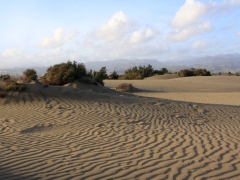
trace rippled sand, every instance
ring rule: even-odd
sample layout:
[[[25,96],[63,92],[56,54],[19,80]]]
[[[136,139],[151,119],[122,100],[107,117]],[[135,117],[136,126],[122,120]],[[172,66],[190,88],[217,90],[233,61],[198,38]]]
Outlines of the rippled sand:
[[[130,82],[139,90],[131,94],[115,92],[105,88],[76,84],[72,87],[51,87],[46,88],[37,83],[28,85],[27,92],[21,93],[10,93],[5,97],[0,99],[0,179],[157,179],[240,179],[240,110],[239,106],[240,78],[235,77],[222,79],[215,77],[196,77],[194,78],[180,78],[150,79]],[[111,87],[122,81],[105,81],[107,87]]]

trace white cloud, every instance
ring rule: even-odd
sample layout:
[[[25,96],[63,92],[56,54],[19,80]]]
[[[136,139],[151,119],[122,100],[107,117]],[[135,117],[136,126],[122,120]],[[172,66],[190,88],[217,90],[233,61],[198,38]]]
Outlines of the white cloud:
[[[209,47],[210,46],[214,45],[214,44],[207,41],[197,41],[193,43],[191,47],[194,49],[205,49]]]
[[[87,41],[86,43],[86,47],[89,47],[92,51],[90,58],[90,60],[104,60],[108,59],[125,58],[156,58],[160,56],[168,50],[168,46],[166,44],[162,44],[160,41],[154,42],[149,42],[148,44],[142,43],[133,43],[128,39],[130,38],[126,38],[121,41],[119,41],[119,43],[115,42],[109,43],[99,43],[93,40],[94,41]]]
[[[200,19],[200,17],[208,11],[209,7],[205,4],[198,1],[190,0],[186,0],[185,4],[184,4],[176,14],[172,21],[171,22],[171,26],[175,28],[183,28],[193,24]]]
[[[54,31],[54,37],[52,38],[44,38],[44,40],[38,44],[40,46],[38,47],[47,48],[55,48],[63,46],[65,44],[74,37],[76,36],[76,33],[71,33],[64,36],[64,29],[62,28],[58,28],[58,29]]]
[[[199,1],[193,0],[186,0],[185,3],[179,10],[175,15],[175,16],[170,23],[172,27],[177,28],[183,28],[199,22],[204,16],[206,17],[212,13],[219,15],[225,12],[227,12],[236,7],[240,6],[240,0],[225,0],[221,2],[214,2],[212,1],[205,3]]]
[[[213,7],[214,3],[205,4],[201,2],[193,0],[186,0],[186,2],[185,3],[175,15],[170,24],[175,29],[163,38],[170,41],[180,42],[178,41],[185,41],[191,38],[192,37],[199,35],[205,32],[211,31],[213,29],[212,24],[208,21],[202,19],[202,16],[206,14]]]
[[[76,50],[71,50],[60,48],[56,48],[51,50],[40,52],[28,53],[24,52],[25,48],[9,48],[11,49],[7,49],[1,53],[0,54],[0,58],[1,68],[18,67],[28,67],[38,65],[36,66],[52,65],[58,63],[65,62],[68,60],[75,60],[79,62],[83,62],[88,60],[88,59],[85,55],[83,49],[82,51],[78,49]]]
[[[130,38],[130,42],[133,43],[144,43],[149,41],[155,37],[158,33],[158,30],[154,29],[149,29],[149,28],[145,30],[138,30],[133,32]]]
[[[164,53],[169,50],[169,47],[167,45],[158,43],[160,44],[158,44],[152,45],[154,44],[148,45],[139,45],[133,46],[130,44],[121,44],[112,46],[110,45],[99,45],[95,47],[94,52],[95,52],[94,56],[91,56],[91,60],[104,60],[109,59],[128,58],[155,58],[159,57]]]
[[[165,39],[172,41],[184,41],[189,39],[192,37],[202,34],[202,33],[212,31],[213,27],[209,20],[213,14],[218,15],[231,10],[231,9],[239,6],[240,4],[240,0],[228,0],[230,1],[225,0],[221,2],[215,2],[211,1],[206,3],[195,0],[186,0],[185,3],[179,10],[175,15],[170,24],[173,29],[169,34],[165,36]]]
[[[106,41],[111,42],[116,40],[120,38],[126,33],[130,30],[131,30],[134,24],[134,23],[129,20],[122,11],[119,11],[112,16],[106,25],[104,25],[97,29],[93,32],[94,37],[98,39],[102,39]]]
[[[240,36],[240,32],[239,32],[235,35]]]
[[[169,34],[166,36],[164,36],[164,39],[171,41],[177,41],[175,42],[183,41],[187,40],[194,36],[196,36],[205,32],[211,31],[213,28],[210,22],[207,22],[200,24],[183,29],[177,29],[173,31]]]
[[[115,13],[105,25],[101,26],[95,30],[86,38],[85,42],[85,46],[91,49],[92,53],[91,60],[122,58],[147,58],[159,56],[163,53],[168,50],[168,46],[166,44],[162,44],[159,40],[158,36],[160,31],[156,28],[143,28],[136,22],[128,19],[125,14],[121,10],[120,12]]]
[[[2,54],[3,57],[7,58],[16,57],[22,55],[22,51],[26,48],[21,47],[23,48],[14,48],[6,49]]]
[[[26,59],[23,53],[23,50],[26,49],[22,47],[20,48],[11,48],[7,49],[1,53],[0,52],[0,56],[1,68],[10,67],[14,67],[18,65],[18,66],[25,65],[26,63]]]

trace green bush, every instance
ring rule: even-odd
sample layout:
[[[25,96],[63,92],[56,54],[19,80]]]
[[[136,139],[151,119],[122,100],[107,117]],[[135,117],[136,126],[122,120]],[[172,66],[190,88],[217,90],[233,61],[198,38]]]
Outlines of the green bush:
[[[36,80],[37,79],[37,75],[36,70],[32,69],[27,69],[27,70],[23,72],[24,79],[28,82],[30,82],[32,80]]]
[[[192,71],[185,69],[184,70],[180,70],[178,73],[179,76],[185,77],[190,76],[194,76],[194,73]]]
[[[0,78],[0,90],[3,91],[23,91],[25,90],[25,86],[22,84],[18,84],[15,79],[16,78],[11,77],[7,75],[5,77],[4,75],[4,79],[2,75]]]
[[[99,71],[93,71],[91,70],[86,73],[86,76],[91,78],[95,80],[97,82],[104,86],[104,84],[103,80],[108,78],[106,67],[102,67]]]
[[[118,79],[123,80],[129,80],[133,79],[136,80],[143,79],[143,76],[138,72],[128,72],[126,73]]]
[[[211,73],[205,69],[199,69],[191,68],[188,70],[189,69],[180,70],[178,73],[178,75],[183,77],[192,76],[211,76]]]
[[[40,82],[51,85],[62,85],[73,82],[74,81],[81,78],[81,77],[85,77],[87,72],[84,64],[77,64],[77,62],[75,61],[71,62],[71,61],[66,62],[68,63],[55,64],[57,65],[51,66],[49,67],[43,77],[40,78]]]
[[[138,66],[138,67],[136,66],[132,68],[126,70],[124,75],[120,78],[123,79],[143,79],[143,78],[152,76],[154,74],[154,70],[150,64],[146,67],[147,66]]]
[[[99,83],[104,86],[104,84],[103,80],[106,79],[107,79],[107,72],[106,67],[102,67],[99,71],[94,73],[94,80],[98,82]]]
[[[115,71],[114,71],[107,77],[110,79],[118,79],[119,78],[119,74]]]
[[[119,78],[120,79],[127,79],[125,80],[132,79],[144,79],[145,77],[149,77],[157,75],[162,75],[170,72],[165,68],[159,69],[161,70],[154,70],[150,64],[147,66],[142,66],[136,67],[136,66],[132,68],[126,70],[124,75]]]
[[[205,69],[198,69],[192,68],[190,69],[194,74],[196,76],[211,76],[211,73]]]
[[[171,73],[166,69],[168,68],[163,68],[159,70],[154,70],[154,74],[157,75],[161,75]]]

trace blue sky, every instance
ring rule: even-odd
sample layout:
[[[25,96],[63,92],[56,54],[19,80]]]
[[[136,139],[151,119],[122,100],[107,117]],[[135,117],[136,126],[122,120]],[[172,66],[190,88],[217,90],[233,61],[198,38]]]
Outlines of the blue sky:
[[[19,67],[38,65],[51,65],[69,60],[75,60],[78,62],[97,61],[126,58],[127,59],[156,59],[160,61],[173,61],[209,55],[213,55],[235,53],[239,53],[240,43],[240,25],[239,21],[240,13],[240,0],[171,0],[167,1],[151,0],[133,0],[129,1],[105,0],[91,0],[87,1],[75,0],[7,0],[0,0],[0,19],[1,25],[0,32],[1,36],[0,51],[0,68]]]

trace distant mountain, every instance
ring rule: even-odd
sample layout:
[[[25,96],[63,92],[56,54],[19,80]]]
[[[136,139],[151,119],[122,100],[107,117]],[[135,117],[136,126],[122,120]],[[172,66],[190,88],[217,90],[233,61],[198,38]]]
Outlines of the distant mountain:
[[[118,59],[102,61],[98,61],[86,62],[85,65],[88,70],[92,69],[93,70],[98,71],[102,67],[106,66],[108,73],[113,72],[114,70],[121,74],[123,74],[125,70],[130,68],[134,66],[147,66],[148,64],[152,65],[154,69],[160,69],[166,67],[169,71],[174,72],[178,71],[182,69],[187,69],[192,67],[197,68],[203,68],[213,73],[221,72],[226,73],[230,71],[233,73],[240,72],[240,54],[228,54],[213,56],[207,56],[198,58],[188,59],[189,60],[169,61],[161,62],[157,60],[147,59],[135,59],[131,60],[127,59]],[[7,74],[19,76],[22,72],[28,68],[32,68],[36,70],[38,74],[38,76],[42,76],[46,71],[48,67],[29,67],[25,68],[0,69],[0,74]]]
[[[216,72],[214,73],[221,72],[226,72],[230,71],[232,72],[236,72],[240,71],[240,54],[224,54],[226,55],[208,56],[207,56],[186,61],[179,61],[181,62],[189,67],[191,66],[197,68],[204,68],[212,72]]]
[[[170,71],[173,72],[193,67],[196,68],[203,68],[208,70],[208,71],[216,73],[221,72],[229,72],[227,71],[235,72],[239,72],[240,70],[240,54],[227,54],[223,55],[213,56],[208,56],[197,58],[186,60],[174,61],[170,61],[160,62],[156,60],[140,59],[130,60],[124,59],[120,59],[103,61],[99,61],[89,62],[85,63],[87,69],[99,70],[101,67],[106,66],[108,71],[109,72],[116,71],[119,73],[124,73],[125,70],[131,67],[136,66],[147,66],[148,64],[152,65],[154,69],[159,69],[165,67]]]
[[[45,74],[46,71],[48,67],[40,67],[36,66],[38,67],[27,67],[25,68],[21,67],[5,69],[0,69],[0,75],[7,74],[15,76],[21,76],[23,71],[24,71],[28,68],[35,69],[37,72],[38,76],[43,76],[41,75]]]

